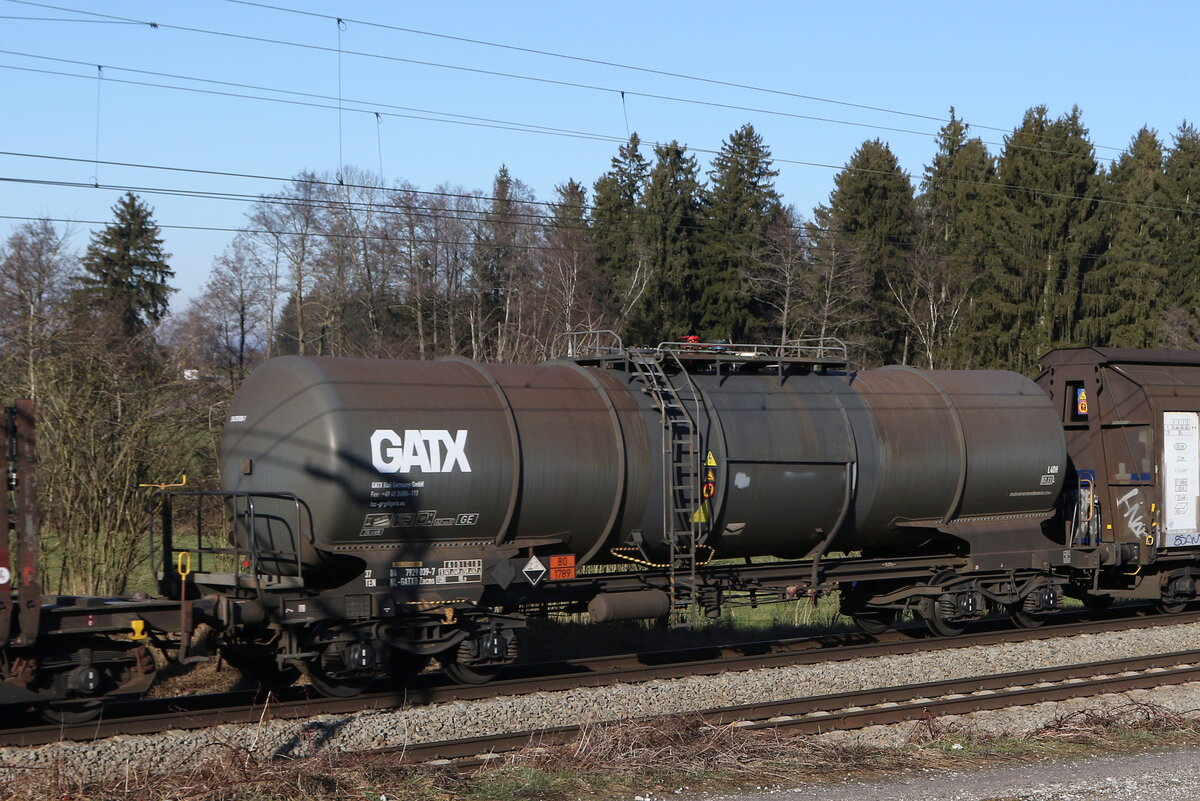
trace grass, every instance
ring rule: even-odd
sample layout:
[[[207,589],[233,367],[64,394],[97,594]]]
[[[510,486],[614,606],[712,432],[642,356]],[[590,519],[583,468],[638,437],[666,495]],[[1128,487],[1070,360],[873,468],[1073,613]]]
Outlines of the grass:
[[[840,614],[837,593],[822,596],[815,605],[808,598],[753,607],[726,605],[720,618],[708,619],[701,616],[692,625],[682,628],[665,627],[653,621],[619,621],[607,623],[590,623],[586,615],[564,615],[530,619],[528,627],[519,633],[522,662],[537,662],[620,653],[719,645],[746,641],[822,635],[857,630],[850,619]]]
[[[590,726],[573,742],[560,746],[536,747],[496,760],[466,775],[446,768],[401,765],[393,754],[348,755],[330,753],[304,760],[258,760],[232,746],[215,762],[185,773],[160,777],[136,771],[109,782],[83,782],[64,766],[52,763],[0,788],[0,801],[73,801],[93,798],[108,801],[333,801],[337,799],[436,801],[580,801],[602,797],[662,796],[860,780],[909,771],[967,770],[990,765],[1022,764],[1033,758],[1080,757],[1200,744],[1200,723],[1195,714],[1180,714],[1153,704],[1131,703],[1123,706],[1087,709],[1066,714],[1025,736],[988,736],[960,724],[941,725],[934,721],[909,724],[906,744],[899,748],[883,748],[818,737],[794,737],[781,730],[752,731],[708,724],[693,717],[669,717]]]

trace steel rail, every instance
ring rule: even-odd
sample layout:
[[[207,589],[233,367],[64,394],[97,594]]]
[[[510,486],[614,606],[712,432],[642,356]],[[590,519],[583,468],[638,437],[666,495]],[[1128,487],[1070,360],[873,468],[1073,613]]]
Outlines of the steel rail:
[[[406,687],[345,698],[313,697],[305,686],[292,687],[267,697],[251,692],[210,694],[109,704],[102,719],[76,725],[33,723],[0,731],[0,745],[35,745],[64,740],[91,741],[121,734],[153,734],[172,729],[198,729],[226,723],[249,724],[265,719],[296,719],[321,715],[422,706],[438,703],[690,676],[951,649],[1198,622],[1200,611],[1171,615],[1150,615],[1050,622],[1038,629],[1000,629],[951,637],[931,637],[923,627],[914,626],[875,637],[854,633],[597,657],[507,667],[498,680],[482,685],[457,685],[436,672],[413,677]],[[1004,620],[987,621],[998,628]]]
[[[1200,649],[1165,654],[917,684],[726,707],[694,713],[696,717],[714,725],[734,725],[746,730],[784,728],[801,735],[923,720],[936,717],[1151,688],[1200,680]],[[406,763],[451,763],[463,770],[522,748],[564,744],[574,739],[588,724],[373,749],[370,753],[399,753]]]

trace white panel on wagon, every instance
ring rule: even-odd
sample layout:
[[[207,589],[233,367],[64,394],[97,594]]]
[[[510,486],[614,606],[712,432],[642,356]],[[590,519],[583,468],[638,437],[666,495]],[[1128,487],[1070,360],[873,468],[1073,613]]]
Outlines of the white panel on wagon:
[[[1197,513],[1197,496],[1200,491],[1200,420],[1197,412],[1163,412],[1163,462],[1162,469],[1165,546],[1172,547],[1199,546],[1200,542]]]

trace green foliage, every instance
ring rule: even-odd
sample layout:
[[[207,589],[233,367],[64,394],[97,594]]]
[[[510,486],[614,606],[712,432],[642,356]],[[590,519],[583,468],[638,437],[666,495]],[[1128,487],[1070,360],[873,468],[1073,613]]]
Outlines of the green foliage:
[[[867,299],[874,313],[875,325],[862,339],[869,359],[886,363],[907,362],[913,348],[903,326],[901,312],[889,284],[904,271],[916,242],[916,209],[912,184],[888,145],[878,139],[863,143],[854,153],[844,169],[834,177],[835,187],[831,194],[828,208],[820,210],[829,227],[826,235],[839,240],[835,247],[848,254],[854,263],[870,275]]]
[[[587,780],[576,771],[565,769],[543,769],[533,766],[511,766],[488,774],[485,781],[477,781],[466,794],[466,798],[481,801],[550,801],[554,799],[568,800],[580,797],[589,789]]]
[[[220,400],[221,388],[207,381],[188,381],[153,348],[96,341],[89,329],[73,327],[59,335],[56,350],[39,365],[40,381],[46,387],[37,401],[44,548],[53,553],[57,567],[43,584],[51,592],[109,595],[127,592],[136,571],[146,569],[146,492],[139,484],[177,481],[182,474],[190,474],[192,483],[202,486],[213,478],[215,460],[207,428],[207,410]]]
[[[1007,368],[1031,373],[1046,349],[1066,345],[1200,347],[1200,132],[1185,122],[1166,149],[1153,130],[1141,130],[1108,171],[1097,162],[1078,108],[1056,118],[1041,106],[1029,109],[996,157],[951,109],[917,195],[886,142],[864,141],[835,177],[830,199],[807,220],[779,198],[771,150],[750,124],[732,132],[708,166],[677,142],[656,146],[651,163],[635,133],[591,187],[572,179],[559,186],[548,209],[504,166],[487,192],[440,186],[430,193],[349,168],[345,182],[306,171],[252,207],[245,228],[218,261],[211,281],[185,312],[165,321],[172,271],[149,206],[130,193],[115,204],[113,222],[94,234],[82,260],[66,253],[67,236],[46,222],[21,226],[0,244],[0,379],[37,399],[46,423],[48,534],[61,588],[111,592],[125,586],[140,512],[133,484],[212,469],[215,428],[207,421],[256,361],[278,353],[427,358],[458,354],[492,362],[546,359],[559,333],[613,328],[630,344],[649,345],[686,335],[783,343],[810,336],[846,338],[856,363],[905,362],[928,368]]]
[[[995,364],[994,344],[996,332],[988,329],[991,304],[981,301],[993,289],[982,279],[997,266],[998,255],[992,238],[1000,197],[994,159],[978,137],[968,138],[968,129],[950,109],[950,119],[939,133],[937,153],[925,170],[920,201],[923,220],[920,252],[916,255],[932,278],[924,297],[930,310],[928,341],[924,343],[931,367],[976,367]]]
[[[1164,170],[1163,197],[1168,208],[1164,211],[1168,228],[1164,253],[1166,284],[1160,308],[1163,317],[1161,334],[1171,347],[1200,347],[1200,315],[1196,310],[1200,302],[1200,136],[1195,127],[1185,122],[1174,136],[1174,146],[1166,156]]]
[[[151,209],[133,193],[126,193],[113,208],[114,220],[101,231],[94,234],[82,261],[84,271],[78,292],[83,305],[91,312],[114,320],[125,336],[135,336],[160,322],[167,315],[170,294],[174,291],[167,283],[175,275],[168,265],[159,229],[153,220]]]
[[[699,262],[701,201],[697,162],[678,142],[672,142],[655,148],[656,161],[642,199],[642,231],[645,254],[643,272],[624,327],[624,333],[629,342],[653,345],[663,341],[675,341],[697,329],[699,324],[697,283],[700,266]]]
[[[516,198],[514,194],[514,181],[506,166],[502,165],[493,182],[491,207],[480,230],[479,243],[475,273],[477,293],[482,297],[487,307],[486,315],[490,316],[503,304],[520,257],[515,228]]]
[[[994,225],[996,244],[1003,259],[988,278],[994,289],[990,331],[996,335],[996,362],[1020,371],[1031,371],[1044,353],[1054,347],[1088,344],[1081,324],[1085,316],[1084,281],[1103,251],[1103,228],[1097,212],[1102,180],[1079,108],[1053,121],[1044,105],[1028,110],[1021,125],[1008,137],[998,165],[1003,198]]]
[[[1077,335],[1083,343],[1135,348],[1150,348],[1158,345],[1162,303],[1167,277],[1167,240],[1171,219],[1163,210],[1168,204],[1164,183],[1163,147],[1155,132],[1143,128],[1113,165],[1102,190],[1101,218],[1107,247],[1087,276],[1084,315]]]
[[[628,312],[628,306],[644,282],[646,256],[642,231],[643,221],[641,199],[649,174],[649,163],[640,153],[641,142],[635,131],[612,159],[610,169],[594,183],[594,198],[591,216],[592,240],[595,245],[597,278],[601,286],[606,288],[603,299],[605,311],[619,319]]]
[[[707,215],[704,233],[704,246],[698,285],[699,314],[694,332],[704,338],[744,341],[756,327],[755,313],[744,282],[754,266],[755,253],[764,246],[770,224],[781,212],[780,198],[773,184],[779,172],[774,169],[770,150],[751,124],[746,124],[731,134],[715,157],[709,174],[710,186],[704,196]]]

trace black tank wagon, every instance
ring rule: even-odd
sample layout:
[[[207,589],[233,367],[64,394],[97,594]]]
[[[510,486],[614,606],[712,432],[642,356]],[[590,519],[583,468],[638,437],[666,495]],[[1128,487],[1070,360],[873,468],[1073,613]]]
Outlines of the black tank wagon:
[[[1083,348],[1052,351],[1036,381],[1003,371],[851,370],[841,344],[826,340],[786,348],[686,342],[633,350],[595,334],[571,339],[572,356],[538,366],[481,364],[458,358],[427,362],[289,357],[270,361],[249,377],[232,403],[223,441],[221,492],[162,491],[157,526],[159,598],[84,599],[45,595],[39,589],[31,475],[32,437],[19,406],[9,415],[9,549],[0,551],[0,707],[37,706],[60,718],[95,714],[103,698],[141,693],[154,675],[143,644],[148,638],[184,661],[200,659],[198,623],[207,623],[203,644],[266,685],[288,683],[303,669],[325,694],[354,694],[380,678],[399,681],[436,658],[457,681],[481,682],[516,655],[516,633],[529,615],[585,610],[595,620],[716,616],[728,605],[784,601],[839,590],[842,609],[871,633],[912,612],[937,633],[950,636],[989,612],[1006,612],[1020,626],[1037,626],[1070,595],[1098,607],[1116,598],[1149,598],[1168,614],[1195,600],[1200,566],[1200,353]]]
[[[1062,424],[1048,397],[1026,378],[1002,371],[929,372],[897,367],[850,374],[837,342],[801,347],[663,345],[651,350],[608,349],[538,366],[287,357],[271,361],[246,381],[231,406],[222,458],[227,491],[236,504],[254,498],[254,516],[239,512],[236,540],[259,568],[258,576],[195,573],[200,591],[225,593],[240,580],[253,584],[228,608],[232,621],[264,621],[263,641],[279,656],[308,664],[324,686],[352,684],[396,661],[436,654],[453,673],[472,680],[511,657],[516,613],[529,606],[589,609],[595,619],[660,616],[693,603],[714,615],[731,593],[781,597],[851,583],[845,604],[866,627],[887,625],[896,612],[915,604],[945,634],[984,611],[988,598],[1019,605],[1040,587],[1031,615],[1055,609],[1055,581],[1042,575],[1047,550],[1061,551],[1041,530],[1054,514],[1068,464]],[[968,565],[977,573],[969,589],[944,594],[943,578]],[[643,568],[625,575],[584,574],[586,565],[617,562]],[[789,561],[711,568],[721,560],[765,556]],[[821,561],[833,551],[860,553],[856,560]]]

